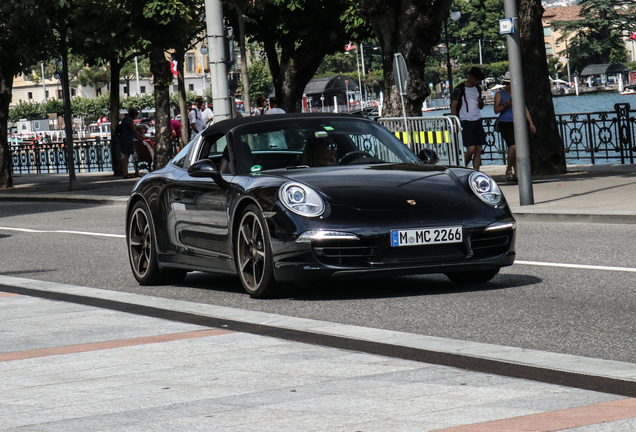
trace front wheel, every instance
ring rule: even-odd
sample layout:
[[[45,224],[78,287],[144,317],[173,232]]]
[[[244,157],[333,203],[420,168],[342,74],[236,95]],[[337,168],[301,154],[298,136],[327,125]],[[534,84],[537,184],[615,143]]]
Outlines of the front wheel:
[[[471,283],[476,284],[485,283],[491,280],[499,273],[499,269],[494,270],[469,271],[459,272],[454,272],[445,274],[452,282],[460,284],[467,284]]]
[[[244,288],[253,298],[265,298],[272,295],[276,284],[273,273],[273,260],[269,233],[266,228],[266,223],[261,211],[257,206],[252,204],[247,207],[242,214],[236,240],[236,255],[237,269]]]

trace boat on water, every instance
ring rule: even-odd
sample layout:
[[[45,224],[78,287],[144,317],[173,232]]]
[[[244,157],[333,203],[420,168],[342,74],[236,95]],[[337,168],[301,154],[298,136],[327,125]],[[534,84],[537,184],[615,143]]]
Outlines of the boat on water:
[[[110,122],[106,121],[98,121],[100,122],[90,124],[88,127],[88,135],[90,138],[111,139],[111,126]]]
[[[626,86],[622,92],[619,94],[624,95],[636,95],[636,86],[632,85],[628,86]]]

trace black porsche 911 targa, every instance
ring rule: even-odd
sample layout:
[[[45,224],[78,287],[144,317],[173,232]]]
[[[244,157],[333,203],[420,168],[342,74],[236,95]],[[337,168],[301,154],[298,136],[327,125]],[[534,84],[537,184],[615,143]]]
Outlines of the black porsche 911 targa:
[[[348,115],[326,114],[285,114],[232,119],[213,124],[186,145],[166,167],[148,174],[134,186],[126,211],[126,230],[128,251],[133,274],[141,285],[181,282],[189,270],[238,274],[247,293],[258,298],[271,295],[277,283],[321,279],[366,278],[378,276],[443,273],[453,282],[489,282],[502,267],[514,264],[516,223],[498,185],[488,175],[468,168],[433,165],[434,152],[423,152],[420,159],[386,129],[373,121]]]

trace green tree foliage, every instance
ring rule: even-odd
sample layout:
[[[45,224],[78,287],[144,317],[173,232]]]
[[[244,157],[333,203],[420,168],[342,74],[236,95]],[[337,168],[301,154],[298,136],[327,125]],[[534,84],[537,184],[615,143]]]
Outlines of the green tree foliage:
[[[454,4],[460,9],[461,15],[459,21],[448,20],[449,41],[451,57],[459,60],[460,64],[465,63],[480,64],[479,45],[481,39],[482,55],[483,64],[505,61],[508,59],[506,35],[499,35],[499,19],[503,18],[504,0],[473,0],[469,2],[460,1]],[[440,41],[443,43],[443,36]]]
[[[558,58],[554,57],[553,57],[549,59],[548,60],[548,69],[550,76],[556,79],[557,75],[561,77],[562,77],[564,72],[567,74],[565,70],[565,66],[560,62]]]
[[[186,91],[186,105],[188,106],[193,105],[197,96],[196,92],[190,91]],[[173,108],[179,108],[179,96],[177,92],[170,94],[170,106]],[[212,96],[211,89],[207,87],[205,97],[211,103]]]
[[[63,106],[61,101],[50,98],[47,103],[41,102],[40,103],[20,101],[11,108],[9,110],[9,121],[14,123],[23,118],[30,119],[37,119],[46,118],[48,114],[54,114],[61,115],[63,111]]]
[[[78,77],[78,82],[83,86],[90,86],[96,89],[102,88],[108,84],[110,80],[110,73],[109,68],[105,67],[93,66],[84,68],[79,72]]]
[[[250,96],[255,100],[259,97],[268,97],[273,88],[273,84],[271,74],[266,60],[258,59],[259,60],[254,60],[248,68],[248,72],[250,89]]]
[[[357,75],[357,65],[355,51],[350,51],[346,52],[338,52],[332,55],[325,56],[320,66],[316,72],[315,77],[327,77],[342,74],[350,75],[354,73]]]
[[[94,99],[80,97],[76,97],[71,100],[71,108],[74,116],[79,117],[96,117],[96,105]]]
[[[288,112],[300,112],[303,90],[320,66],[325,55],[342,51],[344,46],[352,37],[353,28],[357,25],[355,20],[349,20],[345,29],[342,20],[353,3],[348,0],[317,1],[313,0],[271,0],[247,13],[249,20],[245,24],[246,34],[257,42],[262,43],[265,50],[279,105]],[[356,34],[362,34],[365,28],[358,28]],[[232,22],[236,22],[238,17],[231,17]]]
[[[636,4],[630,0],[584,0],[579,3],[581,9],[579,14],[580,19],[569,21],[553,21],[554,25],[559,28],[564,36],[560,41],[567,37],[572,37],[568,42],[567,54],[570,59],[571,68],[581,70],[589,64],[602,64],[627,58],[623,57],[624,49],[624,44],[622,37],[630,34],[636,27]]]
[[[46,21],[47,17],[40,11],[41,0],[3,0],[0,4],[0,188],[12,187],[13,183],[10,167],[10,155],[7,138],[7,128],[9,116],[9,107],[12,97],[13,79],[20,72],[24,70],[25,65],[30,65],[46,59],[52,37],[52,30]]]

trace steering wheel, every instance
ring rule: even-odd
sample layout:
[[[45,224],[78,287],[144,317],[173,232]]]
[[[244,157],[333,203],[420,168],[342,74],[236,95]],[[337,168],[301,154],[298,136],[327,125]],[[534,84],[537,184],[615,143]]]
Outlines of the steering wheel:
[[[343,165],[347,164],[353,161],[362,157],[366,157],[373,158],[373,156],[367,152],[366,151],[356,150],[357,151],[352,151],[344,155],[338,162],[338,164]]]

